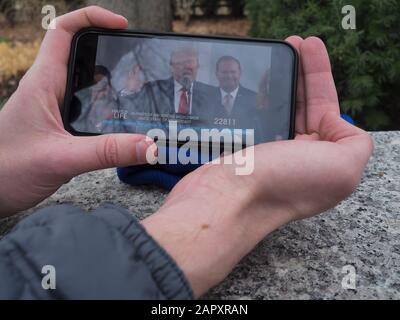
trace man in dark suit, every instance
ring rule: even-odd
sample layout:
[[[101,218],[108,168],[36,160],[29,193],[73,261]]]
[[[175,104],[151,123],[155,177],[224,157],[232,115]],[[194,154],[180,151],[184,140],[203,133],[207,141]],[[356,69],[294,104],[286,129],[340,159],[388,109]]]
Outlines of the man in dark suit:
[[[129,110],[164,115],[178,114],[191,116],[200,122],[208,123],[210,114],[213,109],[215,88],[206,84],[196,81],[199,65],[198,52],[192,48],[188,47],[178,49],[172,53],[170,61],[171,72],[172,76],[168,79],[152,81],[144,84],[140,83],[138,75],[140,71],[139,67],[135,67],[128,80],[128,89],[121,91],[121,103],[126,106]]]
[[[221,122],[225,119],[231,128],[249,129],[254,129],[257,137],[261,132],[262,119],[260,119],[260,114],[256,107],[256,102],[257,94],[253,91],[244,87],[240,83],[241,73],[242,71],[240,61],[231,56],[223,56],[217,61],[216,68],[216,76],[219,82],[218,95],[219,102],[215,109],[215,118],[219,119],[223,119]]]

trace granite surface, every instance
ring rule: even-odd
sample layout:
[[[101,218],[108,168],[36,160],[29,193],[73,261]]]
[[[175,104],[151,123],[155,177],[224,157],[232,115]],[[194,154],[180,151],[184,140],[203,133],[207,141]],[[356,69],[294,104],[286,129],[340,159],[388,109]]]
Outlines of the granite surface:
[[[398,132],[380,132],[372,133],[375,143],[375,152],[369,163],[361,184],[354,194],[335,208],[316,217],[292,223],[276,231],[259,244],[233,271],[227,279],[208,293],[204,298],[215,299],[400,299],[400,131]],[[117,178],[114,170],[104,170],[79,176],[64,186],[50,198],[37,207],[43,207],[51,204],[71,202],[89,210],[105,202],[111,202],[128,209],[140,219],[150,215],[160,207],[167,194],[165,191],[149,187],[132,187],[122,184]],[[30,210],[14,217],[0,221],[0,234],[5,234],[18,220],[33,212]]]

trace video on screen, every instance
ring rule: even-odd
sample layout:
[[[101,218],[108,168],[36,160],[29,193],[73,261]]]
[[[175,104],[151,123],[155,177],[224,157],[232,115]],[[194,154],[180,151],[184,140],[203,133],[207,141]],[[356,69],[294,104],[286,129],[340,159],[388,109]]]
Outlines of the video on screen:
[[[251,43],[217,40],[170,39],[137,37],[120,37],[101,35],[98,39],[95,65],[92,84],[74,93],[79,102],[79,114],[70,125],[78,132],[95,133],[145,133],[155,128],[171,131],[169,126],[174,123],[178,131],[188,128],[198,131],[205,129],[225,129],[239,132],[241,128],[246,137],[251,136],[255,144],[267,141],[287,139],[289,134],[291,84],[280,90],[284,93],[280,99],[271,100],[271,89],[273,89],[272,46]]]

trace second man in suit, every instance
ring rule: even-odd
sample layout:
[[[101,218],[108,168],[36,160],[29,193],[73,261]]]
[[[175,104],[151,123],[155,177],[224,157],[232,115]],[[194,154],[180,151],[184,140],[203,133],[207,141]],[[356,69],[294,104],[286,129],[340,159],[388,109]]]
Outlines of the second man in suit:
[[[221,119],[221,124],[228,123],[231,128],[250,129],[255,129],[256,138],[260,139],[259,135],[261,134],[261,123],[260,114],[257,109],[256,105],[257,94],[253,91],[242,86],[240,82],[242,71],[240,61],[234,57],[230,56],[223,56],[216,62],[216,77],[219,83],[218,94],[217,92],[219,102],[215,109],[215,119]]]

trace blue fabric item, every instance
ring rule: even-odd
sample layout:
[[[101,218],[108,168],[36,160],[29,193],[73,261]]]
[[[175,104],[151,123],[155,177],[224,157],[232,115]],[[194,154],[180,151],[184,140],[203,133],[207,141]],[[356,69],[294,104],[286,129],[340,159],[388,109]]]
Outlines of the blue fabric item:
[[[341,118],[345,120],[350,123],[350,124],[355,125],[355,123],[351,116],[345,114],[341,114]]]
[[[178,162],[177,164],[166,164],[144,165],[117,168],[117,174],[120,180],[125,183],[133,186],[146,185],[154,185],[170,191],[185,175],[196,169],[205,163],[217,157],[218,155],[213,156],[210,152],[198,152],[188,149],[186,156],[190,157],[190,152],[194,152],[191,156],[200,164],[182,164]],[[158,146],[158,157],[165,157],[167,163],[169,162],[171,155],[175,158],[173,162],[177,162],[179,150],[177,147],[170,148],[161,146]]]
[[[141,185],[154,185],[160,187],[164,189],[171,190],[179,181],[183,176],[169,172],[160,166],[156,168],[150,165],[139,166],[125,167],[117,168],[117,172],[119,179],[123,182],[134,186]],[[183,164],[181,167],[185,167]]]

